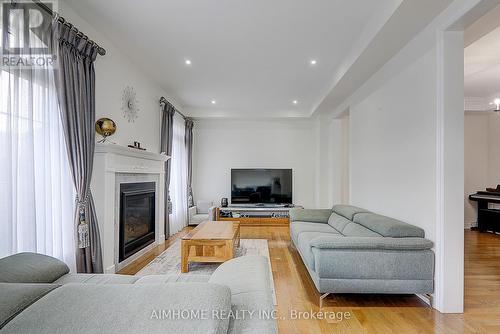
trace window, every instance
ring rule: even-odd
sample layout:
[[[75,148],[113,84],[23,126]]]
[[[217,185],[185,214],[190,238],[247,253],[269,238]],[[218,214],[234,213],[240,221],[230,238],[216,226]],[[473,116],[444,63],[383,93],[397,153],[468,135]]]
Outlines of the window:
[[[0,257],[24,251],[38,252],[56,257],[64,261],[73,269],[75,268],[74,216],[74,189],[70,171],[56,97],[52,69],[23,70],[4,68],[0,72],[0,214],[2,218],[0,225]]]
[[[185,122],[183,118],[176,113],[174,117],[173,132],[170,184],[169,189],[172,202],[172,213],[169,222],[169,231],[170,235],[178,232],[187,225],[187,152],[185,144]]]

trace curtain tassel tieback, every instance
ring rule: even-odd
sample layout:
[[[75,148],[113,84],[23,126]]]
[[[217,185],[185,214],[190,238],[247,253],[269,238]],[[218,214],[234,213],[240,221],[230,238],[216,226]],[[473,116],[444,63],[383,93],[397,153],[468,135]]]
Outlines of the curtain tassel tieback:
[[[194,200],[192,192],[192,187],[190,186],[189,185],[187,190],[188,198],[188,207],[190,207],[194,206]]]
[[[170,193],[170,191],[168,191],[167,198],[167,210],[168,214],[172,214],[173,212],[173,204],[171,200]]]
[[[77,229],[78,233],[78,248],[82,249],[86,248],[90,246],[89,233],[89,226],[86,219],[85,209],[87,204],[89,195],[87,194],[82,202],[77,195],[76,199],[77,205],[79,209],[79,221]]]

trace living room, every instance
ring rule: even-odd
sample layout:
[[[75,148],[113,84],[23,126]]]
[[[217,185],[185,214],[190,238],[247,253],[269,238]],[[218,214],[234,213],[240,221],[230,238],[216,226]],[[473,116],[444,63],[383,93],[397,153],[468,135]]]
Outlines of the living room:
[[[405,333],[499,332],[498,314],[499,241],[495,223],[475,229],[482,212],[497,213],[497,206],[481,207],[464,199],[464,182],[482,177],[468,157],[479,152],[468,140],[483,135],[482,129],[472,133],[463,75],[471,66],[463,47],[482,43],[499,25],[500,2],[487,0],[279,1],[234,2],[93,0],[1,1],[2,63],[0,70],[0,164],[2,170],[0,204],[0,333],[9,333]],[[484,196],[491,199],[497,192],[491,188]],[[496,161],[495,150],[483,150]],[[487,52],[474,49],[479,59]]]

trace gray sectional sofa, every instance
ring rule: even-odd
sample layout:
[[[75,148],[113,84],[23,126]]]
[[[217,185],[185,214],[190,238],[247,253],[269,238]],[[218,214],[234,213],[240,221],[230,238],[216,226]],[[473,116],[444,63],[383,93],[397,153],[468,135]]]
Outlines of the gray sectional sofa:
[[[0,333],[46,334],[69,333],[75,334],[94,333],[201,333],[257,333],[272,334],[277,333],[276,320],[272,317],[259,317],[259,314],[271,314],[274,309],[267,258],[258,256],[243,256],[224,263],[210,276],[153,275],[144,277],[120,275],[72,274],[63,262],[47,256],[30,253],[21,253],[0,259]],[[243,312],[254,311],[253,315]]]
[[[425,233],[421,228],[353,206],[337,205],[331,209],[319,210],[291,209],[290,214],[290,229],[292,242],[298,251],[319,293],[377,293],[400,294],[432,294],[434,286],[434,262],[433,243],[425,238]]]

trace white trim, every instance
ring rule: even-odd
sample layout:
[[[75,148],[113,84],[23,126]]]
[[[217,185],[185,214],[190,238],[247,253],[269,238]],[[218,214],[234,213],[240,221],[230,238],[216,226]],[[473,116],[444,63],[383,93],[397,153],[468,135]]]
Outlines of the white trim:
[[[464,100],[464,110],[467,111],[486,111],[490,109],[491,110],[492,109],[488,101],[487,103],[487,98],[483,97],[465,97]]]
[[[456,46],[457,37],[449,34],[462,33],[465,27],[479,17],[482,11],[492,3],[487,0],[470,0],[468,1],[455,1],[448,9],[436,27],[437,85],[436,98],[437,104],[436,119],[436,253],[435,298],[434,307],[444,313],[463,313],[463,307],[463,280],[463,261],[458,264],[453,262],[454,256],[463,256],[463,232],[458,232],[453,221],[456,214],[453,214],[456,193],[451,180],[457,176],[450,173],[453,163],[452,159],[456,160],[458,154],[454,149],[452,141],[454,126],[458,125],[450,109],[455,110],[453,91],[456,87],[449,75],[453,76],[452,71],[445,68],[456,59],[448,59],[446,51],[449,47],[451,53]],[[458,299],[458,291],[454,291],[456,285],[462,285],[461,298],[461,307]],[[461,245],[456,244],[460,238],[457,233],[461,233]],[[453,276],[457,277],[454,282],[447,281]],[[455,253],[461,248],[462,254]],[[464,231],[461,226],[460,231]]]
[[[112,143],[96,143],[95,150],[95,154],[103,154],[111,153],[124,156],[157,161],[167,161],[170,157],[166,155],[138,149],[131,148]]]
[[[162,205],[164,198],[164,181],[165,175],[164,162],[170,158],[163,154],[142,151],[110,143],[97,143],[94,158],[93,174],[91,186],[93,193],[97,216],[100,224],[100,230],[103,261],[103,265],[107,272],[116,272],[155,246],[164,242],[164,209]],[[140,182],[156,182],[155,242],[123,261],[119,262],[118,251],[119,199],[119,183]]]
[[[163,217],[164,211],[161,206],[164,197],[163,184],[159,179],[163,179],[163,174],[157,173],[146,174],[132,173],[115,173],[114,176],[115,183],[114,190],[114,236],[113,240],[114,244],[114,258],[115,270],[118,271],[138,259],[156,246],[161,244],[165,239],[159,235],[164,235],[163,223],[164,221]],[[155,241],[122,261],[119,260],[119,246],[120,206],[120,185],[134,182],[155,182]]]
[[[439,309],[444,303],[444,295],[442,287],[445,285],[442,269],[445,261],[444,254],[444,225],[445,221],[444,210],[444,94],[443,89],[444,67],[443,63],[444,57],[444,31],[439,31],[436,35],[437,42],[436,51],[437,62],[436,75],[437,84],[436,105],[436,186],[436,245],[435,252],[436,256],[435,289],[435,306]]]
[[[416,295],[417,297],[423,301],[432,308],[434,307],[434,305],[433,298],[429,298],[427,295],[417,294]]]
[[[116,273],[115,269],[115,265],[112,265],[108,267],[104,270],[104,274],[114,274]]]
[[[477,222],[465,222],[464,227],[464,229],[469,230],[473,228],[476,228],[478,226]]]

